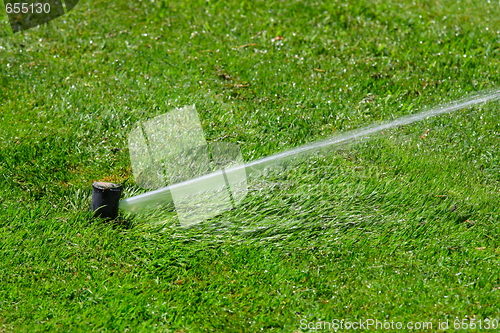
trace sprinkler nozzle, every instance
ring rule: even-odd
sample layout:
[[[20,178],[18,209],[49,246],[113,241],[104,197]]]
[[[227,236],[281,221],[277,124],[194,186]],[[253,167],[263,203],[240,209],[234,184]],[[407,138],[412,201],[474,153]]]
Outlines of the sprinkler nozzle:
[[[99,217],[108,220],[112,220],[116,218],[118,214],[118,210],[119,202],[122,191],[122,186],[119,184],[115,184],[107,182],[94,182],[92,185],[93,188],[92,197],[91,209],[94,213],[94,218]]]

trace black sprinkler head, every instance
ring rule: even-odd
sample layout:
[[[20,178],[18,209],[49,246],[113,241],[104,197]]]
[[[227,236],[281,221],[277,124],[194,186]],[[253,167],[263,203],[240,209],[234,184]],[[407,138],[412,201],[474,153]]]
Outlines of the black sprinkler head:
[[[91,209],[94,213],[94,217],[98,217],[109,220],[112,220],[116,218],[118,214],[118,210],[119,202],[122,191],[122,186],[119,184],[115,184],[107,182],[94,182],[92,185],[93,187]]]

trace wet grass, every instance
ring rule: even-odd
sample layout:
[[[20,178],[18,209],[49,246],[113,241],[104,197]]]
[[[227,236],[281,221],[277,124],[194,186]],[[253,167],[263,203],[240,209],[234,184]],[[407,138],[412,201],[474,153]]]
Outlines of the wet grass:
[[[127,135],[136,122],[185,105],[196,104],[208,140],[238,142],[247,161],[328,136],[460,98],[466,94],[498,86],[500,50],[500,10],[497,4],[473,1],[397,2],[377,0],[352,3],[289,1],[213,1],[80,3],[73,11],[47,25],[12,35],[4,18],[0,25],[0,279],[0,330],[9,332],[36,331],[252,332],[261,330],[280,332],[307,331],[303,324],[337,320],[430,321],[435,326],[444,321],[500,319],[499,215],[500,183],[498,102],[395,129],[373,139],[319,155],[249,183],[249,194],[242,206],[191,229],[179,229],[175,215],[122,216],[119,225],[92,221],[88,209],[92,180],[127,181],[127,196],[136,191],[128,160]]]

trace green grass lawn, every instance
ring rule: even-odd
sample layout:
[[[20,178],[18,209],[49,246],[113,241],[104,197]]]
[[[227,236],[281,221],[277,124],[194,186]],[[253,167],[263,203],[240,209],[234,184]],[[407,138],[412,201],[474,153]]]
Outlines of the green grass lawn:
[[[500,8],[497,1],[456,0],[430,1],[233,1],[82,1],[73,11],[43,26],[12,35],[3,11],[0,22],[0,332],[317,332],[310,325],[329,321],[431,322],[433,326],[412,331],[436,331],[440,322],[472,324],[500,320],[500,103],[491,103],[390,130],[374,138],[321,153],[257,179],[249,179],[249,193],[241,206],[189,229],[180,228],[175,214],[122,215],[117,225],[92,220],[89,210],[91,182],[99,180],[126,182],[125,197],[137,192],[128,158],[127,137],[135,123],[186,105],[196,104],[207,139],[238,143],[247,161],[353,129],[416,112],[485,89],[498,88],[500,75]]]

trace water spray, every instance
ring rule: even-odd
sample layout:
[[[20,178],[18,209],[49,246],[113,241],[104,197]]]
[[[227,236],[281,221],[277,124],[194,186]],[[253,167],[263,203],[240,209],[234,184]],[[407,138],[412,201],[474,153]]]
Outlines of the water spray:
[[[169,151],[178,157],[167,154],[169,159],[174,159],[175,163],[158,158],[158,147],[151,151],[153,145],[147,139],[138,139],[137,134],[149,132],[149,140],[153,142],[158,131],[153,131],[153,125],[158,127],[158,122],[152,122],[131,134],[129,144],[135,179],[148,175],[145,183],[159,184],[167,178],[181,180],[177,182],[169,181],[170,185],[119,201],[119,209],[128,212],[137,212],[158,207],[167,204],[174,204],[181,222],[184,226],[203,221],[235,206],[242,201],[246,193],[246,177],[260,176],[264,170],[282,165],[286,161],[299,156],[306,156],[322,149],[331,149],[359,139],[369,139],[370,135],[399,126],[411,124],[429,118],[500,99],[500,90],[487,90],[453,102],[379,124],[373,125],[332,136],[323,140],[311,143],[249,162],[243,163],[239,150],[229,149],[219,149],[219,160],[224,156],[229,162],[218,168],[210,168],[207,158],[210,154],[204,145],[199,146],[201,141],[199,119],[194,114],[194,107],[177,109],[177,113],[159,127],[163,130],[168,129],[171,135],[177,136],[181,134],[191,138],[186,141],[189,149],[176,149]],[[103,204],[115,207],[117,203],[116,197],[109,198],[114,201]],[[182,119],[187,120],[188,125],[178,126]],[[197,176],[186,179],[186,174],[196,174]],[[184,171],[193,169],[193,165],[197,167],[194,173]],[[142,156],[133,156],[133,151]],[[201,156],[199,147],[203,147]],[[164,145],[168,142],[160,140]],[[216,155],[212,150],[212,158]],[[197,144],[199,149],[193,149]],[[182,145],[173,145],[180,148]]]

